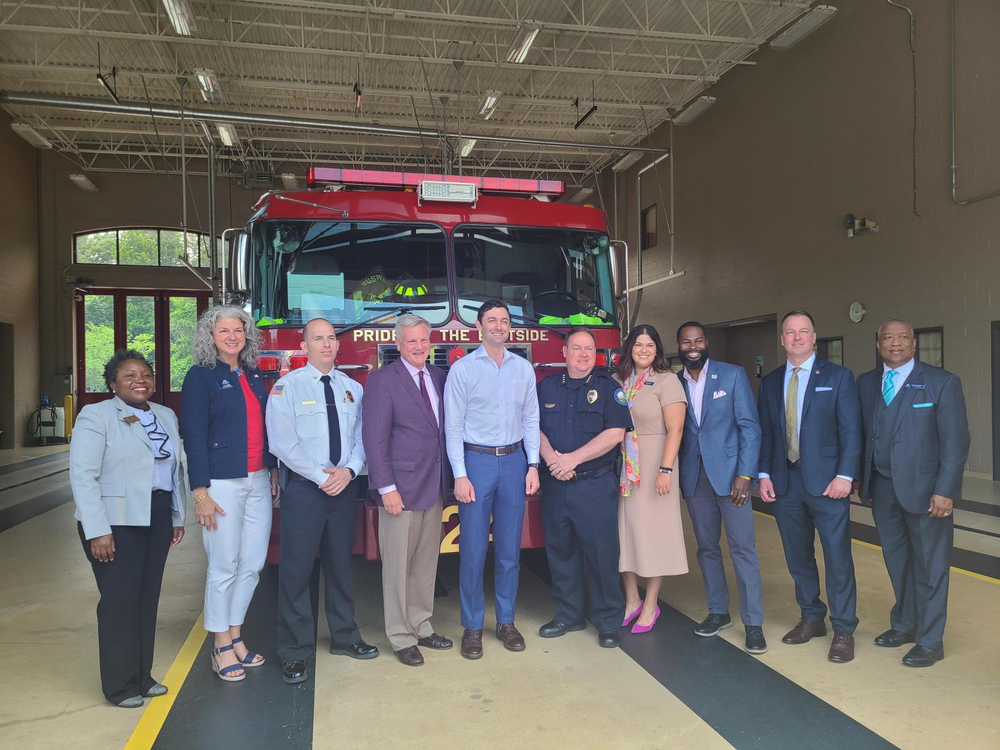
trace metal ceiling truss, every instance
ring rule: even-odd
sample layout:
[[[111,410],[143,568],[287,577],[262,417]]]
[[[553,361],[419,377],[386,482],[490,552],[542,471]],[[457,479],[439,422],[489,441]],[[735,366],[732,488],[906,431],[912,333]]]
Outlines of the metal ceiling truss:
[[[219,150],[242,164],[274,169],[280,164],[341,163],[441,168],[440,133],[457,131],[461,101],[461,132],[478,141],[461,166],[472,171],[555,177],[576,183],[622,156],[606,148],[635,144],[734,67],[754,65],[748,58],[768,39],[812,6],[812,0],[363,0],[189,0],[195,12],[195,34],[181,37],[174,32],[160,0],[0,0],[0,91],[47,96],[102,96],[96,68],[98,43],[106,64],[116,66],[117,95],[126,102],[179,106],[177,77],[187,78],[186,105],[212,111],[200,98],[193,71],[209,67],[221,88],[225,110],[302,119],[314,118],[430,132],[421,142],[395,135],[318,131],[307,126],[239,125],[240,150]],[[179,133],[175,122],[159,122],[159,139],[148,117],[60,110],[45,113],[33,104],[3,104],[14,117],[30,122],[61,152],[83,168],[99,169],[105,160],[117,160],[115,169],[179,168]],[[541,29],[524,62],[507,62],[508,51],[521,25],[537,24]],[[490,120],[472,118],[487,91],[500,91],[500,102]],[[186,141],[192,157],[204,158],[208,145],[199,133]],[[577,129],[576,101],[598,107],[594,116]],[[541,140],[600,145],[601,149],[532,146]],[[360,111],[355,110],[355,83],[363,91]]]

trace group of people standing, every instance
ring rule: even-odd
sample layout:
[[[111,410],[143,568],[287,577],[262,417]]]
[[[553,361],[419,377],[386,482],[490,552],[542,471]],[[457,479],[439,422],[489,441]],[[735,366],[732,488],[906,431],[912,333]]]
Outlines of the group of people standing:
[[[710,359],[706,327],[690,321],[676,331],[681,377],[673,372],[656,328],[642,324],[629,333],[614,375],[596,367],[597,345],[589,328],[572,328],[564,336],[565,369],[537,383],[531,363],[507,350],[512,316],[503,300],[489,300],[479,308],[476,324],[483,344],[444,371],[429,363],[431,325],[418,315],[401,314],[394,329],[400,358],[370,374],[365,388],[335,369],[338,335],[324,318],[305,324],[301,347],[308,361],[266,390],[257,366],[261,337],[251,318],[239,307],[213,306],[198,322],[193,365],[183,384],[184,443],[172,410],[152,402],[153,370],[138,351],[117,352],[104,371],[113,399],[81,409],[71,449],[71,479],[81,540],[101,593],[98,616],[103,691],[112,704],[133,708],[168,690],[150,676],[159,589],[168,549],[181,541],[190,494],[208,558],[203,624],[214,637],[211,668],[224,681],[235,682],[266,661],[243,641],[242,625],[266,555],[274,503],[281,502],[281,536],[277,612],[277,654],[285,683],[303,682],[316,645],[309,580],[317,554],[321,561],[332,653],[367,660],[380,653],[363,639],[355,621],[351,562],[358,497],[365,482],[377,504],[386,637],[402,665],[420,666],[424,649],[447,650],[455,644],[431,626],[443,504],[453,482],[461,526],[459,590],[464,658],[481,659],[486,606],[483,579],[488,546],[494,549],[495,636],[508,651],[523,652],[527,644],[515,624],[524,498],[540,490],[555,615],[538,632],[547,639],[595,625],[601,647],[618,647],[623,626],[637,634],[651,631],[661,613],[657,600],[663,577],[688,572],[680,508],[683,496],[694,528],[709,612],[694,633],[708,637],[732,626],[720,539],[724,528],[736,577],[747,652],[767,651],[750,494],[753,479],[774,510],[802,619],[783,639],[793,645],[827,634],[813,543],[817,531],[823,544],[833,637],[829,660],[851,661],[857,620],[848,499],[855,479],[874,513],[897,603],[878,645],[915,644],[903,663],[928,667],[944,656],[942,642],[953,531],[952,504],[958,494],[970,440],[961,386],[954,375],[917,363],[912,327],[900,320],[882,324],[877,345],[885,366],[855,381],[848,370],[815,357],[815,327],[808,313],[794,310],[781,321],[781,342],[789,361],[762,380],[757,404],[744,369]]]

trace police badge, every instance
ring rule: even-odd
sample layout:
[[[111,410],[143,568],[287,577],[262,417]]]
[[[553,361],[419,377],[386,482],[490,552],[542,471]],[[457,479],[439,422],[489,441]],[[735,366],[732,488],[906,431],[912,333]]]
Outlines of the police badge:
[[[354,403],[354,398],[352,392],[349,390],[347,390],[345,395],[348,402]]]
[[[598,398],[598,391],[595,389],[589,389],[587,396],[587,400],[589,404],[594,404]]]

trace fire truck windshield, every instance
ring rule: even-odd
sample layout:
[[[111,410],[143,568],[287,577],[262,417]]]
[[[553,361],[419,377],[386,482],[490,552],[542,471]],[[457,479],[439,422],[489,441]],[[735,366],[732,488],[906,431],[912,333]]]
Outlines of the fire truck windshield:
[[[610,326],[615,325],[608,236],[600,232],[551,228],[464,225],[455,229],[453,234],[459,315],[465,322],[474,323],[479,302],[485,298],[500,298],[507,302],[513,314],[548,325],[567,325]]]
[[[335,324],[391,323],[393,313],[404,307],[424,317],[433,324],[446,323],[450,315],[445,233],[438,225],[424,223],[293,221],[258,221],[253,235],[254,251],[254,289],[252,295],[255,316],[259,323],[302,324],[315,317],[323,317]]]

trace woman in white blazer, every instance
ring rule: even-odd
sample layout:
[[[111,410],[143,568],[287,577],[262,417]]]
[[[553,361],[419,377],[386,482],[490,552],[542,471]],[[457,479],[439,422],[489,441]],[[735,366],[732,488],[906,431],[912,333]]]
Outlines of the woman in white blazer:
[[[102,688],[107,699],[116,706],[131,708],[143,706],[144,698],[164,695],[168,689],[151,678],[157,610],[164,567],[168,551],[183,539],[185,510],[189,494],[176,415],[171,409],[149,401],[155,388],[152,368],[139,352],[121,349],[105,365],[104,378],[115,398],[83,407],[75,422],[70,453],[70,481],[75,503],[79,533],[87,559],[91,563],[101,597],[97,609]]]

